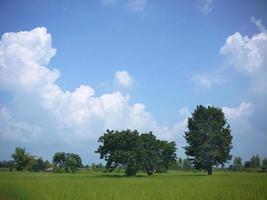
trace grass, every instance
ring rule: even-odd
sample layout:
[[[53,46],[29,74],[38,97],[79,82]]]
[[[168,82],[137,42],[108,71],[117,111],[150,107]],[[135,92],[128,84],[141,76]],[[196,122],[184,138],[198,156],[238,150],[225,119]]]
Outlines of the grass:
[[[138,199],[168,200],[173,199],[192,199],[203,200],[214,199],[218,200],[222,199],[251,200],[267,200],[267,174],[260,173],[232,172],[216,172],[211,177],[203,173],[175,172],[171,172],[163,174],[158,174],[148,177],[144,174],[140,174],[136,177],[125,177],[120,174],[104,174],[100,172],[86,172],[71,174],[37,173],[22,172],[0,172],[0,200],[16,199],[23,200],[76,200],[87,199],[92,200],[111,199],[121,199],[125,200]]]

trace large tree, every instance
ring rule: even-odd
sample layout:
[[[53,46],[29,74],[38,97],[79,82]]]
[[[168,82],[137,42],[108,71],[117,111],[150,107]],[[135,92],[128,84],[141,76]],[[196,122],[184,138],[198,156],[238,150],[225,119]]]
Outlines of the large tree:
[[[230,151],[232,147],[232,139],[230,127],[221,109],[216,107],[210,106],[204,107],[206,106],[199,105],[188,119],[188,131],[186,131],[184,137],[189,145],[184,147],[186,155],[187,155],[194,165],[195,169],[203,169],[207,170],[209,175],[213,174],[212,173],[212,166],[216,166],[224,163],[232,158]]]
[[[174,142],[170,142],[158,140],[152,133],[144,133],[140,135],[138,131],[133,131],[129,130],[121,131],[108,130],[104,135],[99,138],[98,142],[102,143],[97,150],[96,153],[99,153],[101,159],[105,159],[106,163],[106,169],[110,171],[114,170],[116,167],[121,166],[125,168],[125,172],[127,176],[131,176],[136,174],[140,170],[144,170],[148,175],[152,175],[156,171],[160,171],[168,169],[171,162],[175,161],[176,157],[176,148]]]

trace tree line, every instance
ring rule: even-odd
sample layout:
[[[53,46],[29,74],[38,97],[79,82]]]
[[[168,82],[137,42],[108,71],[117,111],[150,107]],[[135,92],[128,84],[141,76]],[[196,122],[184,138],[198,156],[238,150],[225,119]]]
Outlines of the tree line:
[[[176,145],[174,141],[170,142],[158,139],[152,132],[144,133],[140,133],[136,130],[108,130],[97,140],[100,144],[98,148],[95,152],[99,154],[101,159],[105,159],[105,171],[110,172],[116,169],[124,169],[126,176],[133,176],[139,171],[145,171],[149,176],[156,172],[164,172],[170,169],[181,169],[189,166],[197,170],[206,170],[210,176],[214,167],[223,166],[233,158],[230,152],[232,148],[232,137],[230,127],[221,108],[210,106],[206,106],[198,105],[194,111],[188,119],[187,126],[187,131],[183,134],[187,144],[184,148],[187,158],[184,160],[177,159],[176,152]],[[53,166],[55,171],[60,171],[73,172],[82,166],[81,158],[77,154],[61,152],[55,153],[52,164],[37,157],[31,155],[21,148],[16,148],[15,152],[12,156],[13,160],[11,164],[19,171],[27,169],[33,171],[43,170],[46,167]],[[262,165],[264,170],[266,169],[266,159],[260,164],[259,157],[255,156],[243,164],[240,157],[236,157],[233,164],[229,166],[230,169],[237,170],[247,168],[258,168]]]
[[[254,171],[263,172],[267,172],[267,158],[265,158],[261,160],[259,156],[260,155],[253,155],[250,160],[243,162],[241,157],[235,157],[232,164],[230,166],[229,164],[229,169],[233,171]]]

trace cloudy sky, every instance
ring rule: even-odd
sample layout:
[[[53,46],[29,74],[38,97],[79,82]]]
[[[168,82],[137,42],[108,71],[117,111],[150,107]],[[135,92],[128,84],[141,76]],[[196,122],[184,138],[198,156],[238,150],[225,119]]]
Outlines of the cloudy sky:
[[[101,0],[79,1],[1,0],[0,5],[0,159],[9,159],[16,146],[24,147],[30,153],[50,160],[55,151],[73,152],[80,154],[85,163],[98,162],[98,156],[94,152],[98,146],[97,139],[107,129],[136,129],[140,131],[152,131],[160,138],[177,142],[178,156],[185,157],[182,147],[185,143],[183,137],[188,117],[198,104],[218,106],[222,108],[231,127],[233,138],[233,155],[248,159],[254,154],[258,154],[262,157],[267,157],[267,6],[266,0],[182,0],[178,1],[144,0]]]

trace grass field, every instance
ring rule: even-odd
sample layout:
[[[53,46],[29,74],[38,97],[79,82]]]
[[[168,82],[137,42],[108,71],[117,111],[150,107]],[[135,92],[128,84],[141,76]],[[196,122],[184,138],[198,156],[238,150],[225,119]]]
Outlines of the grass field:
[[[23,172],[24,173],[14,172],[0,172],[0,199],[37,200],[75,200],[86,199],[90,200],[113,199],[120,199],[124,200],[129,199],[164,199],[168,200],[173,199],[191,199],[198,200],[207,199],[218,200],[223,199],[250,200],[254,199],[261,200],[267,200],[267,174],[253,173],[216,172],[211,177],[203,173],[175,172],[171,172],[163,174],[158,174],[148,177],[142,174],[136,177],[125,177],[119,174],[105,174],[98,172],[87,172],[71,174],[37,173]]]

